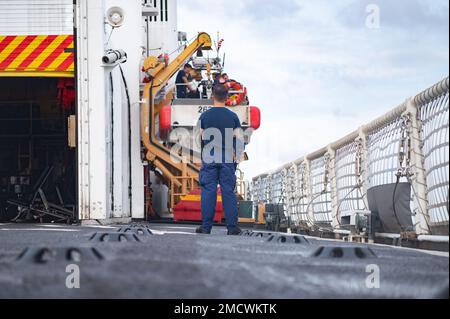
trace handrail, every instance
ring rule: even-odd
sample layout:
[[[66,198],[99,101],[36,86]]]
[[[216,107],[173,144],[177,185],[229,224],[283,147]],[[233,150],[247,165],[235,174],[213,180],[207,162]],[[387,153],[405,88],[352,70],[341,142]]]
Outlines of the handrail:
[[[321,196],[321,203],[328,206],[327,213],[331,206],[331,214],[328,221],[334,230],[340,229],[339,215],[343,209],[354,210],[368,209],[367,191],[372,187],[395,182],[396,178],[395,174],[399,174],[412,185],[413,226],[417,235],[439,235],[443,232],[448,235],[449,216],[448,211],[448,161],[449,135],[449,92],[450,82],[448,77],[433,86],[410,98],[388,112],[327,146],[263,174],[253,177],[251,191],[252,199],[258,203],[262,202],[271,203],[281,202],[286,203],[288,212],[301,224],[311,224],[316,215],[323,219],[323,205],[320,211],[315,211],[315,196]],[[326,193],[317,194],[317,182],[322,183],[321,178],[328,189]],[[312,161],[316,172],[312,176]],[[302,186],[301,193],[295,188]],[[299,165],[303,165],[300,174]]]

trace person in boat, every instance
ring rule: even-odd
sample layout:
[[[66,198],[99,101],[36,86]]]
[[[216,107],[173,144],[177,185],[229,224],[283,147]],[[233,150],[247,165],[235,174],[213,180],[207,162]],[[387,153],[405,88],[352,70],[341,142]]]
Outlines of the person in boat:
[[[189,63],[184,65],[183,69],[179,71],[178,76],[177,74],[176,82],[177,98],[181,99],[188,98],[189,94],[193,94],[197,93],[195,89],[192,87],[190,83],[192,79],[192,77],[190,74],[193,69],[193,68]]]

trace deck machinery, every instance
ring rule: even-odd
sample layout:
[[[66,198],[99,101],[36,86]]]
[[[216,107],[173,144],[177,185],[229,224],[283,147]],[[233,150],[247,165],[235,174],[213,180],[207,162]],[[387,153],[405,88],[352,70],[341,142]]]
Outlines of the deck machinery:
[[[9,210],[15,217],[17,207],[10,207],[7,201],[24,195],[45,171],[46,167],[61,163],[63,172],[70,172],[70,182],[65,182],[67,199],[74,207],[74,216],[82,222],[95,223],[127,222],[133,219],[140,220],[152,214],[171,218],[175,207],[192,192],[198,192],[199,148],[189,142],[201,112],[211,107],[212,75],[221,72],[223,68],[220,57],[209,58],[214,43],[207,33],[198,33],[193,40],[187,41],[186,33],[178,31],[177,1],[123,0],[41,0],[37,1],[0,2],[0,6],[7,18],[0,21],[0,78],[8,88],[0,98],[0,119],[2,131],[0,141],[0,215],[9,221]],[[175,95],[174,77],[187,61],[193,64],[195,71],[192,75],[201,91],[198,99],[178,99]],[[249,106],[243,89],[230,95],[239,97],[230,109],[237,113],[244,128],[258,127],[259,109]],[[177,144],[190,151],[185,154],[170,153]],[[53,129],[50,143],[49,130],[53,128],[53,121],[59,130]],[[43,130],[39,131],[37,123],[44,123]]]
[[[143,147],[143,158],[149,164],[145,167],[147,177],[152,170],[169,188],[169,205],[176,221],[182,220],[197,221],[201,220],[200,199],[200,193],[198,177],[201,166],[200,146],[198,142],[197,124],[200,114],[212,107],[212,102],[211,98],[213,85],[212,72],[220,73],[222,69],[220,58],[209,59],[204,57],[203,51],[213,50],[211,37],[207,33],[201,32],[192,43],[187,46],[171,63],[167,55],[155,56],[148,57],[144,62],[142,70],[145,74],[141,114],[141,132]],[[192,62],[194,69],[194,76],[199,90],[197,99],[177,99],[175,85],[171,81],[180,69],[188,62]],[[253,132],[260,127],[260,110],[256,107],[250,106],[246,97],[237,105],[228,108],[238,115],[245,133],[247,145]],[[222,216],[221,198],[219,194],[217,209],[216,221],[220,221]],[[240,200],[244,200],[245,187],[238,185],[238,195]],[[247,95],[245,87],[240,91],[230,90],[230,95]],[[238,184],[242,184],[243,179],[238,179]]]

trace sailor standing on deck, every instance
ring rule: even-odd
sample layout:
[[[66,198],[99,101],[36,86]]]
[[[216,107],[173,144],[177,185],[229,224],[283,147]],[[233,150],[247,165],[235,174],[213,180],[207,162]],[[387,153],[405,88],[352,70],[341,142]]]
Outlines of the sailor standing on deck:
[[[192,88],[190,84],[190,80],[191,78],[190,73],[193,69],[193,67],[189,64],[185,64],[187,65],[184,65],[183,69],[179,71],[176,78],[176,82],[177,98],[179,99],[183,99],[188,98],[188,92],[195,92],[195,89]]]
[[[199,177],[199,181],[202,188],[201,200],[202,220],[202,226],[195,231],[201,234],[210,234],[212,228],[216,210],[218,185],[220,185],[222,198],[223,207],[225,212],[228,231],[228,235],[238,235],[242,232],[238,226],[238,215],[237,198],[235,193],[237,161],[241,156],[244,151],[244,142],[242,130],[239,118],[236,114],[225,107],[225,103],[228,96],[228,90],[226,86],[222,84],[218,84],[213,89],[214,106],[209,110],[203,113],[200,118],[199,123],[202,134],[202,166]]]

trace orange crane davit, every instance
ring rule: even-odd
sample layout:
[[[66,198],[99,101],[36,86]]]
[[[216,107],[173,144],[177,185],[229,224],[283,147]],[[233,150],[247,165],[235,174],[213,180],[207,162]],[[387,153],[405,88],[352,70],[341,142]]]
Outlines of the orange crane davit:
[[[197,221],[201,220],[200,199],[200,190],[198,178],[201,165],[199,152],[195,150],[192,144],[187,144],[191,150],[188,155],[174,152],[172,148],[173,144],[169,138],[170,131],[176,128],[184,128],[183,132],[190,132],[185,140],[189,140],[194,134],[198,119],[201,114],[212,106],[211,94],[213,83],[211,76],[212,69],[221,72],[222,68],[218,59],[211,59],[203,58],[203,51],[213,50],[213,44],[211,38],[207,33],[201,32],[192,43],[187,46],[170,64],[168,55],[158,57],[152,56],[145,59],[142,70],[146,76],[145,84],[142,95],[141,122],[141,135],[144,152],[143,156],[149,165],[149,169],[162,178],[169,189],[170,207],[174,214],[174,220],[182,220]],[[177,99],[175,95],[175,86],[170,82],[184,64],[193,62],[196,78],[203,87],[204,96],[192,99]],[[244,130],[249,129],[251,133],[247,132],[248,142],[252,131],[259,128],[260,122],[260,109],[248,105],[248,99],[240,99],[241,104],[228,108],[237,114],[241,121]],[[219,193],[216,222],[221,220],[222,213],[221,197]],[[247,90],[243,87],[242,91],[229,93],[236,95],[246,94]],[[239,196],[243,199],[245,191],[241,184]],[[206,80],[202,79],[202,71],[206,72]]]

